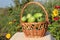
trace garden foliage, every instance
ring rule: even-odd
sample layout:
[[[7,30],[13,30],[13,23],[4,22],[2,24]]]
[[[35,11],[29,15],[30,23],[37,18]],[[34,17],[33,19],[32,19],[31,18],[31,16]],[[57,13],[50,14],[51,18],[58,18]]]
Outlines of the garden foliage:
[[[8,37],[7,39],[5,38],[6,34],[10,34],[11,38],[16,32],[18,32],[18,31],[22,32],[22,27],[20,26],[20,12],[21,12],[21,10],[25,4],[26,4],[28,1],[26,3],[24,2],[23,4],[19,4],[18,6],[15,7],[10,7],[10,8],[9,7],[6,15],[5,14],[0,14],[0,40],[3,40],[5,38],[6,40],[8,40],[9,36]],[[56,38],[56,40],[60,40],[60,18],[59,19],[55,20],[55,16],[58,17],[60,16],[60,11],[58,11],[58,13],[56,15],[54,14],[55,16],[54,17],[52,16],[53,15],[53,11],[54,11],[56,5],[60,5],[60,1],[59,0],[58,1],[56,0],[56,1],[49,1],[43,4],[44,7],[46,8],[46,10],[47,10],[49,17],[49,22],[51,23],[49,24],[48,30],[52,34],[52,36]],[[24,14],[23,14],[23,16],[30,13],[33,15],[34,13],[43,13],[45,15],[42,9],[39,6],[36,5],[33,5],[33,4],[28,6],[25,10]],[[25,4],[24,3],[25,3]],[[58,9],[57,9],[58,10]],[[57,15],[57,16],[56,15]]]

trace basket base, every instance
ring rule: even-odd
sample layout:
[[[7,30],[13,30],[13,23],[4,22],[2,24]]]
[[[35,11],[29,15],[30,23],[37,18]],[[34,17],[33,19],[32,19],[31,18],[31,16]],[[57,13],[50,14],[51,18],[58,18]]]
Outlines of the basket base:
[[[29,35],[29,33],[27,36],[24,32],[25,37],[29,37],[32,38],[39,37],[37,38],[41,37],[40,38],[45,36],[47,34],[41,35],[32,35],[34,34]]]
[[[45,28],[44,28],[40,30],[23,30],[24,33],[26,37],[41,37],[45,36],[46,32]]]

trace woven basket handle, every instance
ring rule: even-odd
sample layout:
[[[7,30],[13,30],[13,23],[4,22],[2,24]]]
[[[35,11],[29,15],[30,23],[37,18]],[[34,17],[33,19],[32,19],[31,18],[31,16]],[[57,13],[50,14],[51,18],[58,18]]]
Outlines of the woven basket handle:
[[[49,22],[48,18],[48,14],[44,7],[43,6],[40,2],[30,2],[26,4],[25,5],[21,11],[20,18],[20,23],[22,23],[22,20],[21,19],[24,12],[24,10],[27,6],[31,4],[35,4],[41,7],[45,13],[46,14],[45,17],[45,21]]]

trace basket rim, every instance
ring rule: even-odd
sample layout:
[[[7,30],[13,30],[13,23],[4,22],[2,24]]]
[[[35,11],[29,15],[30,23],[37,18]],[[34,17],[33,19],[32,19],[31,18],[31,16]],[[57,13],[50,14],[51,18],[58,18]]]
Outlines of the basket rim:
[[[20,24],[35,24],[44,23],[46,22],[30,22],[32,23],[27,22],[23,22]]]

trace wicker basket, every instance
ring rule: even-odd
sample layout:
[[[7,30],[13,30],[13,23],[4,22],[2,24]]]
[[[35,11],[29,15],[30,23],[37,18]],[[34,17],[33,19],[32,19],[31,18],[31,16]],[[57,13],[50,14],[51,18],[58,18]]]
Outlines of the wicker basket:
[[[48,14],[44,7],[43,6],[40,2],[30,2],[26,4],[21,11],[20,18],[20,24],[22,27],[23,31],[25,35],[25,36],[30,37],[35,37],[35,36],[39,37],[43,37],[45,34],[47,30],[48,26],[48,22],[49,22],[48,18]],[[34,22],[34,23],[22,22],[21,17],[22,19],[22,14],[24,13],[24,9],[29,5],[31,4],[35,4],[41,7],[45,13],[45,21],[43,22]]]

